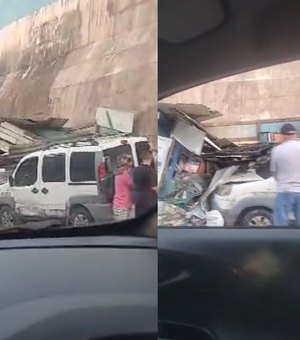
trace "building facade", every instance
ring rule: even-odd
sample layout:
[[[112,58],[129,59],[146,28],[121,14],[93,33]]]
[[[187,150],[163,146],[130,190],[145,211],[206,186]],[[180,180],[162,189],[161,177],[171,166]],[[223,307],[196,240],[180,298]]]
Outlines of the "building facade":
[[[156,119],[157,73],[157,0],[61,0],[48,5],[31,15],[14,22],[0,30],[0,118],[18,119],[23,118],[40,121],[52,118],[68,119],[67,126],[80,127],[94,124],[97,107],[107,107],[122,111],[133,111],[136,116],[134,132],[148,136],[154,141],[156,140]]]

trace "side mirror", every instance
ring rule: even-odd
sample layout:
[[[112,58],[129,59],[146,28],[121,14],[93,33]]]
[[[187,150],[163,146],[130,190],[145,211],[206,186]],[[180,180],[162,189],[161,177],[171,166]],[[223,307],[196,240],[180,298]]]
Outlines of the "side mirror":
[[[14,185],[14,180],[13,176],[9,176],[9,183],[10,187],[13,187]]]

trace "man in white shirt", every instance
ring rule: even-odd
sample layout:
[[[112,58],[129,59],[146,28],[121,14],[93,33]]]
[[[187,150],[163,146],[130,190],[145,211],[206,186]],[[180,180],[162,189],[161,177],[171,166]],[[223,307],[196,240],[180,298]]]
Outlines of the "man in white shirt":
[[[275,226],[289,226],[289,215],[292,211],[295,216],[298,226],[300,226],[300,141],[297,140],[297,133],[295,127],[291,124],[285,124],[280,131],[283,137],[283,142],[279,145],[273,148],[271,156],[271,162],[270,169],[275,179],[277,186],[277,194],[274,209],[274,222]]]

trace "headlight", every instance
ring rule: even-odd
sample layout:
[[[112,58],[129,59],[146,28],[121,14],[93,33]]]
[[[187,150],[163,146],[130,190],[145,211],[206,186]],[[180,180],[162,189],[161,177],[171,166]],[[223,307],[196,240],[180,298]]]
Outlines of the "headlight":
[[[229,196],[232,190],[232,185],[221,185],[217,188],[216,193],[217,195],[222,196]]]

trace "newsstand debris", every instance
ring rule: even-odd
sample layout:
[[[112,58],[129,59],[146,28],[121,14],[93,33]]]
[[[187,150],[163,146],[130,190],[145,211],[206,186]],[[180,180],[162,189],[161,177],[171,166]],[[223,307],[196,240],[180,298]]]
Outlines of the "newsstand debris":
[[[253,169],[267,170],[272,146],[263,144],[247,146],[239,146],[226,139],[220,139],[208,133],[201,123],[204,120],[221,115],[202,105],[172,104],[160,103],[158,107],[159,111],[159,137],[158,141],[159,149],[164,151],[159,155],[159,205],[158,218],[159,226],[201,226],[224,227],[224,219],[219,211],[210,211],[210,199],[217,187],[229,181],[234,174],[247,172]]]

